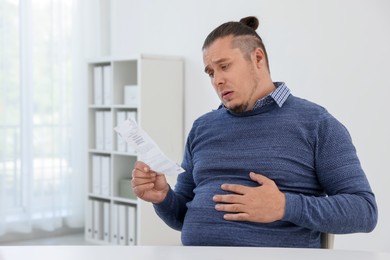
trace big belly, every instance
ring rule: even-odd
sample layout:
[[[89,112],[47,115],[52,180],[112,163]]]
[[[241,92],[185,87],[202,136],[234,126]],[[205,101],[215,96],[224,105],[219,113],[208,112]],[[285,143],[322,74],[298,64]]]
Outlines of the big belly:
[[[212,198],[217,194],[227,194],[227,192],[222,190],[220,187],[223,183],[237,183],[232,180],[224,180],[218,179],[211,182],[201,184],[194,190],[195,196],[191,202],[187,204],[188,208],[184,222],[182,232],[182,241],[184,245],[237,245],[242,245],[238,243],[237,234],[237,230],[242,234],[246,232],[254,233],[252,232],[264,224],[245,222],[236,222],[224,220],[223,215],[227,213],[215,210],[215,203]],[[242,182],[242,185],[249,186],[258,186],[258,184],[250,180]],[[248,245],[248,241],[240,240],[243,244]]]

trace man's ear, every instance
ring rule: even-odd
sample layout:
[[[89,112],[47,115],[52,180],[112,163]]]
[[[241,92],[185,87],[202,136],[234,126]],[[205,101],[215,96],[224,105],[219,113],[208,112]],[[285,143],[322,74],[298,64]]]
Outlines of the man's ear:
[[[259,68],[264,67],[266,64],[264,51],[260,48],[256,48],[255,51],[255,60],[258,67]]]

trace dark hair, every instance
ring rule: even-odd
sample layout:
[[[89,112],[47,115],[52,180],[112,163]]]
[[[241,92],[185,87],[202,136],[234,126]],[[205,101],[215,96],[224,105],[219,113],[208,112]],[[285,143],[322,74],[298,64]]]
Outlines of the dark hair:
[[[204,42],[202,49],[203,50],[207,49],[215,40],[229,36],[233,36],[232,46],[240,49],[246,58],[250,60],[250,54],[257,48],[261,48],[264,52],[268,69],[269,69],[268,56],[265,47],[261,38],[255,31],[259,27],[259,22],[257,18],[253,16],[243,18],[238,22],[233,21],[224,23],[213,30],[207,37]]]

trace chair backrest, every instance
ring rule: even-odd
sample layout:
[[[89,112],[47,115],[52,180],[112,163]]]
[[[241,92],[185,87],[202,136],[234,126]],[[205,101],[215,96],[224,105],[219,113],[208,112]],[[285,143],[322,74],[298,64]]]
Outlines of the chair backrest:
[[[321,236],[321,248],[328,249],[333,249],[334,245],[334,234],[324,233],[322,233]]]

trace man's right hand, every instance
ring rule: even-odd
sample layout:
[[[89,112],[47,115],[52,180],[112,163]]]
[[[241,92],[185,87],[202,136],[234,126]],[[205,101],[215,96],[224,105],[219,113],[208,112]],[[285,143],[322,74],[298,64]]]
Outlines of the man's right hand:
[[[132,172],[132,188],[134,192],[140,199],[157,204],[163,201],[167,195],[169,190],[169,186],[167,182],[164,174],[158,174],[154,171],[152,171],[148,165],[140,161],[137,161]]]

